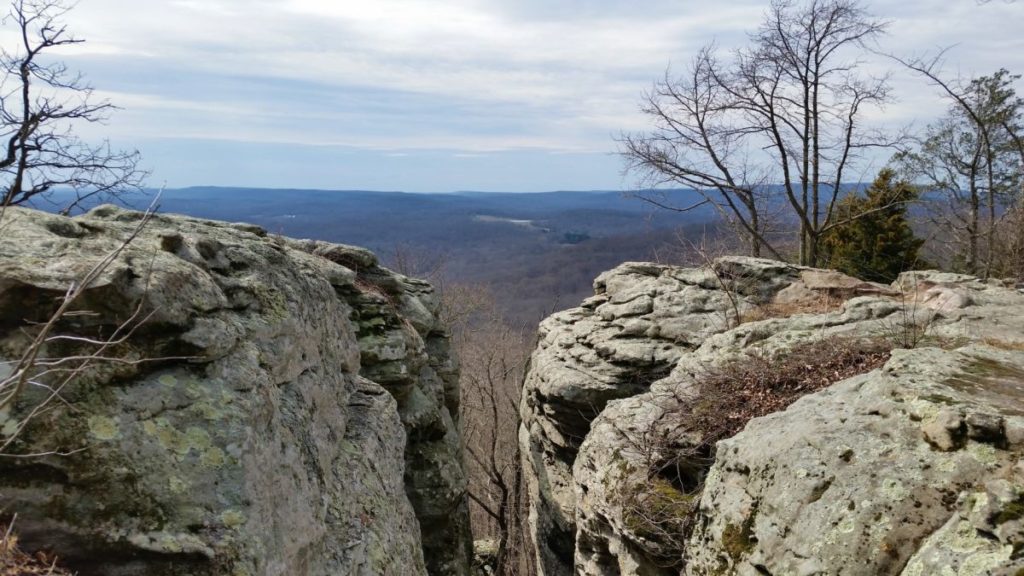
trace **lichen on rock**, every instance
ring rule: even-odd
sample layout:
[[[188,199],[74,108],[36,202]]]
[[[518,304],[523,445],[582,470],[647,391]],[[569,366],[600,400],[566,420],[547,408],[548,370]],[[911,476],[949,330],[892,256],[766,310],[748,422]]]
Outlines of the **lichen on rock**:
[[[84,294],[78,309],[91,311],[60,323],[61,333],[103,335],[140,307],[146,319],[115,352],[132,363],[97,366],[61,392],[66,403],[54,404],[22,432],[13,448],[22,453],[70,451],[71,455],[0,460],[0,507],[17,514],[22,545],[56,548],[68,567],[83,575],[169,575],[469,574],[471,551],[457,420],[457,368],[448,351],[447,334],[437,321],[437,298],[429,285],[380,268],[370,252],[353,247],[275,237],[255,227],[158,214]],[[125,239],[142,214],[104,205],[76,219],[8,207],[0,244],[0,356],[14,358],[25,343],[21,328],[52,313],[55,297]],[[8,422],[30,408],[41,391],[33,390],[5,417]]]
[[[1024,293],[1001,282],[933,272],[906,273],[890,286],[867,283],[835,273],[746,258],[726,258],[699,269],[630,262],[597,278],[594,298],[544,321],[523,396],[521,439],[531,494],[531,526],[538,543],[538,569],[544,575],[781,574],[938,574],[1012,574],[1020,567],[1024,538],[1017,525],[1024,437]],[[690,515],[692,530],[679,542],[646,527],[647,518],[638,518],[623,490],[650,497],[662,483],[650,461],[665,461],[691,438],[677,434],[685,410],[701,409],[701,397],[691,400],[711,371],[750,358],[783,358],[802,346],[831,339],[882,341],[895,349],[885,364],[864,374],[838,378],[776,413],[750,420],[737,434],[716,444],[708,462],[688,461],[671,479],[700,503],[678,509]],[[679,551],[674,561],[665,562],[665,550]],[[915,349],[899,349],[913,338]]]

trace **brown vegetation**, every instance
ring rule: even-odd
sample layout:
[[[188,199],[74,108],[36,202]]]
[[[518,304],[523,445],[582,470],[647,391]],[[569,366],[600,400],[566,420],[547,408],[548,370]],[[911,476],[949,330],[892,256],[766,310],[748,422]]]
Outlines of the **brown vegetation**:
[[[32,555],[26,553],[19,549],[17,536],[13,533],[13,524],[3,527],[5,535],[0,543],[0,576],[32,576],[36,575],[59,576],[71,576],[71,573],[57,566],[57,558],[44,552],[37,552]]]
[[[823,292],[817,299],[806,299],[789,302],[768,302],[740,315],[741,323],[753,322],[775,318],[786,318],[799,314],[822,314],[840,309],[846,300]]]
[[[711,443],[733,436],[743,428],[749,420],[783,410],[802,396],[821,390],[841,380],[879,368],[889,359],[891,345],[880,340],[830,338],[797,345],[781,358],[771,358],[757,354],[748,354],[743,359],[709,371],[701,377],[698,394],[682,403],[686,410],[684,427],[701,433],[704,443]]]
[[[828,338],[796,345],[782,356],[774,357],[753,353],[699,375],[695,387],[666,399],[661,417],[632,441],[647,467],[646,480],[620,487],[617,498],[623,510],[623,520],[632,533],[648,541],[645,547],[654,558],[670,567],[682,563],[683,546],[693,526],[705,474],[714,462],[717,442],[735,436],[752,419],[784,410],[801,397],[821,390],[841,380],[879,368],[889,359],[892,343],[885,339],[850,339]],[[635,478],[634,470],[626,469],[623,476]]]
[[[1010,351],[1019,351],[1024,352],[1024,341],[1008,341],[989,337],[982,340],[984,344],[992,347]]]
[[[456,284],[446,284],[443,291],[442,320],[453,330],[453,343],[460,362],[461,418],[469,488],[471,524],[475,540],[491,540],[494,544],[493,556],[487,558],[494,576],[528,576],[534,573],[532,550],[526,527],[527,494],[525,488],[518,439],[519,418],[518,402],[533,343],[533,332],[509,323],[499,312],[494,296],[483,288]]]
[[[1003,215],[1002,226],[996,229],[994,237],[995,250],[992,254],[992,272],[994,276],[1013,279],[1017,282],[1024,282],[1024,198],[1021,198],[1018,205],[1009,210]]]

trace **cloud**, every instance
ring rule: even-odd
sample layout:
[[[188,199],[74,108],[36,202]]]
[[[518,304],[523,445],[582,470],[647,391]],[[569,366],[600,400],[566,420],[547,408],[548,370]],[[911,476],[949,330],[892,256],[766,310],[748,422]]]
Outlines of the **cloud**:
[[[682,66],[699,46],[715,39],[725,51],[746,41],[745,32],[755,29],[767,4],[761,0],[720,3],[673,0],[650,0],[641,4],[619,0],[378,0],[365,2],[314,0],[82,0],[68,17],[72,30],[89,41],[59,54],[85,73],[123,110],[107,126],[89,127],[89,131],[131,143],[162,138],[353,147],[369,150],[445,149],[474,154],[516,150],[604,154],[616,149],[612,136],[622,130],[642,130],[648,121],[637,111],[640,94],[671,63]],[[960,42],[948,64],[966,74],[987,73],[1001,66],[1024,72],[1024,40],[1016,26],[1024,17],[1024,2],[978,4],[973,0],[908,0],[898,3],[875,3],[875,11],[892,22],[883,49],[903,54]],[[889,107],[883,120],[894,123],[925,122],[944,107],[940,99],[920,81],[901,74],[895,83],[900,102]],[[877,59],[867,69],[882,72],[893,63]]]

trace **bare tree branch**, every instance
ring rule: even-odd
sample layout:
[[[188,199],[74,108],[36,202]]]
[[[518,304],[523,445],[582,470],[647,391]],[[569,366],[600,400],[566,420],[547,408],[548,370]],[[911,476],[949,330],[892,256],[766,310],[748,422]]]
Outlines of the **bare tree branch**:
[[[20,41],[12,50],[0,49],[0,68],[5,74],[3,85],[14,83],[13,88],[0,94],[0,203],[3,207],[22,204],[57,190],[71,190],[73,198],[63,206],[62,213],[67,213],[88,198],[116,197],[122,194],[140,190],[147,173],[139,167],[139,152],[114,150],[106,140],[97,144],[87,143],[75,134],[74,127],[82,123],[103,123],[116,108],[106,100],[94,101],[92,88],[80,74],[72,73],[63,62],[52,62],[44,55],[56,49],[85,42],[70,34],[61,20],[72,6],[63,0],[14,0],[3,23],[15,28]]]
[[[800,6],[787,0],[772,1],[761,27],[751,37],[752,45],[736,52],[732,62],[725,65],[716,58],[714,44],[702,49],[679,79],[666,74],[645,97],[640,109],[652,119],[655,128],[649,133],[622,135],[619,140],[628,171],[638,173],[651,188],[666,184],[692,188],[743,234],[753,256],[766,252],[780,258],[766,213],[779,198],[800,227],[801,263],[814,265],[820,261],[819,244],[831,226],[835,204],[843,192],[850,167],[864,159],[864,150],[895,147],[904,137],[868,128],[862,117],[889,100],[888,77],[872,78],[855,74],[860,60],[847,54],[865,51],[870,43],[886,31],[887,23],[873,18],[857,0],[819,0]],[[656,206],[660,203],[648,193],[635,193]]]
[[[91,368],[98,364],[111,364],[134,365],[167,359],[128,359],[109,354],[111,350],[129,340],[135,332],[153,313],[144,314],[142,303],[138,305],[130,316],[115,327],[110,335],[104,338],[94,338],[77,335],[56,333],[60,325],[67,318],[80,314],[72,309],[110,266],[138,236],[152,218],[157,207],[158,196],[121,243],[92,266],[83,276],[68,287],[56,308],[43,323],[33,327],[27,344],[16,358],[0,363],[5,370],[0,373],[0,410],[7,411],[24,396],[25,389],[32,385],[47,390],[48,394],[31,406],[18,411],[21,415],[6,424],[3,438],[0,442],[0,456],[5,454],[28,424],[47,410],[54,401],[63,401],[61,394],[65,388],[78,380]],[[86,351],[54,357],[42,355],[49,345],[57,342],[71,343]]]

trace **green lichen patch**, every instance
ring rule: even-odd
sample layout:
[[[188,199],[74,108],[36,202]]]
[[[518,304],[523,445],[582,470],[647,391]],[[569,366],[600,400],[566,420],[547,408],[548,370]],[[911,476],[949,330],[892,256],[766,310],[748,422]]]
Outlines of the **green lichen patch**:
[[[280,321],[287,317],[289,311],[287,299],[283,293],[276,289],[261,285],[254,285],[248,287],[253,293],[259,303],[261,311],[265,317],[276,321]]]
[[[897,502],[906,499],[910,494],[910,490],[901,482],[897,479],[893,478],[883,480],[880,491],[889,501]]]
[[[194,426],[188,428],[183,432],[179,431],[166,418],[161,417],[142,422],[143,432],[154,439],[163,448],[174,455],[179,462],[183,461],[191,454],[195,454],[203,466],[209,468],[219,468],[225,464],[227,457],[224,451],[221,447],[214,445],[214,440],[206,429]]]
[[[722,544],[725,551],[734,564],[738,562],[752,550],[757,541],[754,535],[753,529],[757,513],[756,507],[740,524],[727,523],[722,533]]]
[[[168,480],[168,486],[171,493],[179,495],[186,493],[189,489],[189,485],[187,481],[177,476],[171,476]]]
[[[186,431],[184,437],[185,441],[185,445],[189,449],[194,449],[201,453],[207,450],[211,447],[211,439],[209,434],[205,429],[196,427],[189,427]]]
[[[245,515],[240,511],[231,509],[223,512],[220,516],[221,522],[228,528],[236,529],[243,525],[246,520]]]
[[[88,418],[87,422],[90,434],[95,438],[102,441],[110,441],[120,438],[120,432],[118,422],[114,419],[104,416],[96,415]]]
[[[1000,461],[997,449],[993,446],[987,444],[973,443],[968,444],[968,453],[982,464],[989,467],[993,467],[998,465]]]
[[[219,468],[225,464],[225,453],[219,447],[211,447],[201,453],[200,458],[202,465],[208,468]]]
[[[190,407],[190,412],[197,417],[207,421],[215,422],[223,418],[223,411],[210,402],[198,402]]]

